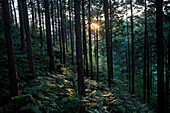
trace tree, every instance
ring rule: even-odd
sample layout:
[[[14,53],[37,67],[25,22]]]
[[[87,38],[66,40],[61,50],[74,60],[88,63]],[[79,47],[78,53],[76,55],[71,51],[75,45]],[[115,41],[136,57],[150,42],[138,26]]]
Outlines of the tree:
[[[109,89],[111,86],[111,75],[112,77],[111,72],[112,74],[111,65],[111,47],[110,38],[109,29],[109,25],[108,10],[108,0],[104,0],[104,7],[105,21],[106,36],[106,40],[107,52],[107,63],[108,75],[108,79]]]
[[[165,103],[164,98],[165,100],[164,89],[164,56],[163,41],[163,17],[162,19],[163,15],[162,6],[163,0],[156,0],[156,28],[157,44],[157,77],[158,83],[157,88],[158,86],[157,93],[158,95],[157,100],[158,98],[157,103],[157,112],[160,113],[164,113],[165,111]]]
[[[59,1],[57,0],[57,9],[58,7],[57,12],[58,18],[57,16],[58,20],[58,27],[59,35],[60,49],[60,57],[61,55],[60,60],[62,63],[62,42],[61,37],[62,39],[61,32],[61,27],[60,20],[60,16],[59,9],[60,11],[59,6]]]
[[[51,15],[52,25],[53,37],[53,44],[55,47],[55,35],[54,26],[54,22],[53,9],[53,1],[51,0]]]
[[[146,52],[147,44],[147,16],[146,12],[147,14],[146,4],[146,0],[145,1],[145,32],[144,45],[144,62],[143,69],[144,67],[143,72],[143,82],[144,80],[143,87],[143,95],[145,101],[146,99],[146,58],[147,50]]]
[[[49,8],[49,0],[44,0],[45,10],[45,16],[46,26],[46,30],[47,44],[47,49],[50,60],[50,72],[55,72],[56,71],[55,66],[54,55],[52,42],[51,31],[50,19]]]
[[[3,14],[4,16],[5,34],[7,46],[8,56],[9,74],[10,78],[10,93],[11,97],[16,96],[20,95],[19,94],[19,88],[18,79],[17,72],[15,64],[14,50],[13,41],[11,26],[11,23],[9,11],[9,7],[8,0],[2,0]]]
[[[41,1],[37,0],[38,12],[39,20],[39,24],[40,36],[41,44],[41,48],[43,48],[43,41],[42,30],[42,26],[41,17],[40,6],[40,2]]]
[[[63,16],[66,14],[63,13],[62,6],[62,1],[60,0],[60,10],[61,24],[61,30],[62,36],[63,50],[63,62],[65,65],[65,42],[66,36],[65,38],[66,34],[65,36],[66,31],[65,33],[64,21]]]
[[[91,67],[91,79],[93,80],[94,79],[93,74],[93,68],[92,55],[92,49],[91,45],[92,47],[91,40],[91,12],[90,7],[91,9],[91,4],[90,0],[89,1],[89,8],[88,6],[89,10],[89,16],[88,20],[89,28],[89,55]]]
[[[86,33],[85,20],[85,10],[83,9],[85,9],[84,5],[85,7],[84,0],[82,0],[82,13],[83,27],[83,47],[84,59],[84,63],[86,66],[86,71],[85,72],[87,73],[85,73],[88,78],[88,64],[87,51],[86,38]]]
[[[31,37],[30,30],[28,18],[28,14],[26,0],[23,0],[23,9],[24,19],[24,23],[26,34],[27,48],[28,55],[29,65],[29,71],[31,75],[32,73],[32,77],[30,78],[35,78],[35,76],[34,64],[33,57],[32,46]]]
[[[20,25],[20,29],[21,43],[21,50],[23,51],[25,48],[25,38],[24,25],[23,12],[23,8],[22,4],[23,4],[21,0],[18,0],[19,13]]]
[[[70,1],[72,0],[68,0],[69,2],[69,12],[70,26],[70,33],[71,43],[71,47],[72,61],[72,65],[74,65],[74,43],[72,31],[72,20],[71,9],[71,5]]]
[[[78,77],[78,91],[79,95],[85,96],[85,86],[84,81],[83,66],[82,51],[82,46],[81,35],[81,31],[80,16],[80,0],[74,0],[75,16],[75,25],[76,29],[75,27],[76,37],[76,47],[77,61]]]
[[[134,54],[134,39],[133,26],[133,11],[132,0],[130,0],[131,10],[131,30],[132,44],[132,95],[133,97],[135,92],[134,89],[134,81],[135,67]]]
[[[35,16],[34,11],[34,5],[33,0],[30,1],[31,6],[31,10],[32,18],[32,31],[33,39],[35,36],[35,23],[34,14]]]
[[[14,14],[16,26],[18,29],[18,24],[16,15],[16,11],[15,7],[14,0],[12,0],[12,2]]]

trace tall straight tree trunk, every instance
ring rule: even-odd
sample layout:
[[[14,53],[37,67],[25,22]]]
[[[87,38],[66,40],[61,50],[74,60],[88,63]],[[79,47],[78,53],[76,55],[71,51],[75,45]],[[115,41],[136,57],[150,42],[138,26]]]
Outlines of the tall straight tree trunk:
[[[23,9],[22,2],[21,0],[18,0],[19,13],[20,25],[20,29],[21,43],[21,49],[22,51],[25,50],[25,38],[24,25],[23,13]]]
[[[169,41],[168,48],[168,57],[167,68],[166,81],[166,101],[167,109],[167,113],[169,112],[169,78],[170,70],[169,72],[170,68],[170,18],[169,21],[169,38],[168,43]]]
[[[23,0],[23,10],[24,18],[25,28],[26,34],[27,48],[28,55],[29,65],[29,71],[31,75],[32,73],[32,77],[30,78],[35,78],[34,62],[33,55],[32,46],[31,37],[29,23],[28,18],[28,14],[26,0]]]
[[[41,1],[37,0],[38,10],[39,21],[39,25],[40,35],[41,44],[41,48],[43,48],[43,42],[42,29],[41,17],[40,6],[40,2]]]
[[[45,13],[46,27],[46,31],[47,43],[47,47],[48,53],[50,60],[50,72],[55,72],[56,71],[55,66],[54,55],[52,42],[51,31],[50,17],[49,10],[49,0],[44,0],[45,9]]]
[[[164,84],[164,56],[163,41],[163,15],[162,6],[163,0],[156,0],[156,27],[157,43],[157,75],[158,85],[157,85],[158,87],[157,92],[158,90],[157,108],[157,112],[160,113],[164,113],[165,111],[165,105]]]
[[[12,2],[14,14],[16,26],[18,29],[18,24],[17,20],[16,11],[15,7],[14,0],[12,0]]]
[[[70,1],[72,0],[68,0],[69,4],[69,12],[70,26],[70,33],[71,43],[71,47],[72,61],[72,65],[74,65],[74,45],[72,31],[73,33],[72,28],[72,20],[71,9],[71,5]]]
[[[33,0],[31,0],[31,8],[32,20],[32,33],[34,39],[35,37],[35,25],[34,12],[34,7]]]
[[[78,77],[78,91],[79,95],[85,96],[85,86],[84,81],[83,66],[82,51],[82,46],[81,35],[81,31],[80,16],[80,0],[74,0],[75,16],[75,25],[76,29],[75,27],[76,37],[76,47],[77,61]]]
[[[109,24],[108,9],[108,0],[104,0],[104,7],[105,21],[106,36],[106,40],[107,52],[107,61],[108,75],[108,79],[109,89],[111,86],[111,47],[110,38],[109,34],[110,36],[109,31]]]
[[[55,27],[55,38],[57,43],[58,39],[58,35],[57,24],[57,9],[56,7],[54,11],[54,15],[55,19],[54,17],[55,21],[54,19],[55,23],[55,25],[54,23]],[[56,0],[54,0],[55,4],[56,4]],[[57,5],[55,5],[55,6],[56,6]]]
[[[67,26],[65,25],[67,25],[66,12],[66,1],[63,1],[64,8],[63,11],[63,18],[64,16],[63,21],[64,28],[65,34],[64,32],[65,36],[65,41],[66,49],[66,53],[68,53],[68,43],[67,30]]]
[[[8,0],[2,0],[2,4],[3,10],[4,19],[5,35],[7,45],[8,57],[9,72],[10,84],[10,95],[11,97],[18,96],[19,94],[19,88],[18,79],[17,72],[15,64],[14,50],[13,41],[12,35],[11,24],[10,16],[9,11],[9,7]]]
[[[10,12],[11,20],[12,24],[14,21],[12,9],[12,4],[11,0],[10,1]]]
[[[135,68],[134,54],[134,39],[133,26],[133,11],[132,0],[130,0],[131,10],[131,29],[132,43],[132,96],[135,96],[134,84],[134,80]]]
[[[60,17],[61,14],[59,12],[60,8],[59,10],[59,1],[57,0],[57,6],[58,10],[57,8],[58,21],[58,27],[59,35],[60,49],[60,57],[61,55],[60,60],[62,63],[62,39],[60,38],[62,38],[61,34],[61,30]]]
[[[131,64],[130,66],[131,63],[130,58],[131,60],[130,55],[130,44],[129,33],[129,29],[128,18],[128,16],[126,20],[127,22],[127,30],[128,44],[128,68],[129,66],[128,70],[128,74],[129,86],[129,92],[131,92],[131,84],[130,86],[131,81],[130,83],[131,77]],[[126,3],[126,10],[128,13],[128,8]]]
[[[146,4],[146,0],[145,1],[145,32],[144,45],[144,63],[143,76],[143,97],[145,102],[146,98],[146,58],[147,50],[146,52],[147,44],[147,16],[146,12],[147,14]]]
[[[111,79],[113,82],[113,54],[112,45],[113,47],[112,40],[112,12],[113,14],[112,9],[112,5],[111,0],[110,1],[110,36],[111,50]]]
[[[91,67],[91,78],[93,81],[94,77],[93,72],[93,68],[92,55],[92,49],[91,45],[92,47],[91,38],[91,12],[90,7],[91,9],[91,4],[90,0],[89,1],[89,17],[88,21],[89,27],[89,55]]]
[[[66,36],[65,33],[64,22],[63,18],[63,14],[66,15],[63,13],[62,6],[62,1],[60,0],[60,10],[61,24],[61,28],[62,36],[63,50],[63,62],[65,65],[65,41],[66,37],[64,36]]]
[[[53,1],[51,0],[51,15],[52,25],[53,37],[53,44],[55,47],[55,37],[54,24],[54,18],[53,13],[54,15],[53,10]]]
[[[146,9],[145,14],[145,30],[146,34],[145,32],[146,38],[146,42],[147,56],[147,101],[149,104],[150,96],[150,80],[151,82],[150,77],[149,71],[150,67],[149,69],[150,62],[150,60],[149,57],[150,59],[149,52],[149,38],[148,40],[149,36],[148,38],[147,24],[147,5],[145,2],[145,11]]]
[[[84,11],[85,7],[84,8],[85,4],[84,6],[84,0],[82,0],[82,12],[83,26],[83,49],[84,57],[84,61],[86,66],[86,70],[85,73],[88,78],[88,64],[87,51],[86,37],[86,33],[85,20],[85,9]]]
[[[99,80],[99,59],[98,56],[99,58],[98,52],[99,54],[98,47],[98,42],[99,40],[98,39],[99,35],[98,37],[99,33],[99,27],[97,28],[96,37],[97,46],[96,50],[98,51],[96,53],[97,57],[96,55],[97,63],[97,76],[96,80]],[[97,10],[97,23],[99,26],[98,18],[98,14],[99,16],[98,12],[98,8]]]

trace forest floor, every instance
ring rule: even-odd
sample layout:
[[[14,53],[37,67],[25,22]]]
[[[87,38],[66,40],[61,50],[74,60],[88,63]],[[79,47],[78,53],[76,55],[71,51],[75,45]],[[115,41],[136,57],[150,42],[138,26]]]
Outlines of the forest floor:
[[[21,106],[18,110],[23,112],[30,111],[37,113],[45,112],[64,113],[120,113],[155,113],[155,109],[153,109],[147,104],[142,102],[140,99],[132,97],[128,92],[123,90],[122,88],[125,88],[126,83],[117,80],[114,84],[109,90],[107,83],[108,82],[96,82],[96,80],[90,80],[89,78],[85,78],[86,96],[84,97],[80,97],[77,93],[77,82],[76,71],[75,73],[76,68],[75,66],[71,66],[73,67],[62,68],[62,74],[51,74],[47,72],[47,76],[39,76],[37,79],[30,81],[30,83],[26,85],[22,84],[21,91],[21,95],[17,97],[14,97],[13,100],[17,100],[14,105],[13,101],[7,106],[2,107],[0,110],[4,109],[8,107],[8,109],[13,106],[18,105],[16,106]]]

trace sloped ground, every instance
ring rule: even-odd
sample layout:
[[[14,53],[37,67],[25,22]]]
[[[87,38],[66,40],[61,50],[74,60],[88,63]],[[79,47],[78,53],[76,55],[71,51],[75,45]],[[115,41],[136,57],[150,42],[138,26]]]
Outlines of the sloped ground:
[[[13,98],[13,102],[7,105],[0,108],[0,112],[30,112],[39,113],[43,112],[58,113],[81,113],[79,112],[86,113],[141,113],[154,113],[155,111],[148,106],[148,105],[141,102],[136,98],[132,98],[130,94],[129,93],[125,91],[121,91],[121,84],[125,84],[120,81],[116,83],[115,84],[111,89],[107,88],[107,82],[98,82],[98,84],[95,80],[91,80],[87,78],[85,79],[86,89],[86,97],[80,97],[77,93],[77,80],[76,73],[70,69],[66,68],[62,68],[63,73],[61,74],[53,74],[47,73],[47,76],[43,76],[36,78],[38,79],[33,80],[26,84],[26,83],[21,85],[21,95]],[[76,66],[71,69],[76,69]]]

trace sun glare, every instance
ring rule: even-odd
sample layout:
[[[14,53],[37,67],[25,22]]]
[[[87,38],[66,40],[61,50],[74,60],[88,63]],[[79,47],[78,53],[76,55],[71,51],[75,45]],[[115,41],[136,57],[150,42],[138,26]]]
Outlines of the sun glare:
[[[93,26],[96,30],[96,28],[100,28],[100,26],[98,24],[94,23],[92,23],[92,28]]]

